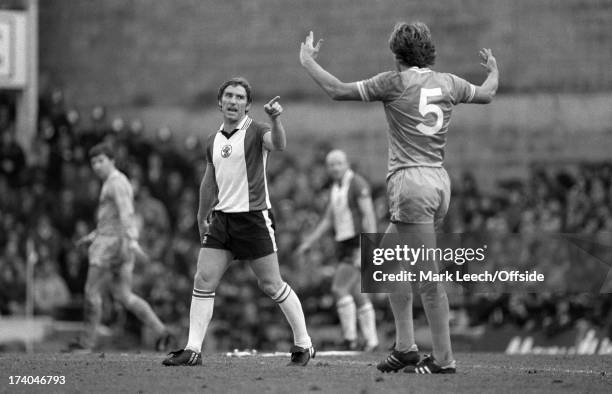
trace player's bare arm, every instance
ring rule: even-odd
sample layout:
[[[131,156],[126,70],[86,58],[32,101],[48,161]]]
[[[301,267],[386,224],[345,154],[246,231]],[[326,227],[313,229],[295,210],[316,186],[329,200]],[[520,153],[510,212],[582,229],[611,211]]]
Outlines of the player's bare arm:
[[[205,172],[204,176],[200,185],[199,196],[199,205],[197,215],[197,222],[201,240],[208,230],[208,223],[207,221],[215,202],[215,197],[217,194],[217,186],[215,178],[215,170],[212,164],[208,163]]]
[[[285,149],[286,145],[286,135],[284,127],[280,119],[280,116],[283,111],[283,108],[279,102],[281,96],[277,96],[264,105],[264,110],[270,119],[271,125],[271,132],[264,134],[263,138],[265,147],[269,150],[277,150],[281,151]]]
[[[316,241],[320,238],[328,231],[332,228],[332,209],[331,204],[329,204],[322,219],[316,227],[311,234],[306,237],[299,246],[296,253],[299,255],[305,253],[312,245]]]
[[[481,86],[476,86],[474,98],[472,99],[471,103],[485,104],[490,103],[495,95],[498,87],[499,73],[496,60],[492,53],[491,49],[485,48],[480,50],[479,55],[482,60],[481,66],[485,68],[487,72],[487,77]]]
[[[371,197],[368,193],[368,195],[359,197],[357,201],[362,215],[362,228],[365,233],[377,233],[376,219],[373,202]]]
[[[348,83],[343,82],[320,66],[316,60],[323,40],[321,38],[314,46],[314,35],[312,31],[306,36],[304,43],[301,43],[300,56],[300,61],[302,65],[318,85],[334,100],[361,100],[356,82]]]

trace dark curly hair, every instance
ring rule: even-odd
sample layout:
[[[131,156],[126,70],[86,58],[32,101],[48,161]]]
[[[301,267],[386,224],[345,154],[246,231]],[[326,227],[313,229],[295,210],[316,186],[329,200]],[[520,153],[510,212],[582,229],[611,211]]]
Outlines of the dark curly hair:
[[[252,90],[251,86],[245,77],[235,77],[226,81],[219,87],[217,100],[220,102],[222,97],[225,90],[228,86],[241,86],[245,89],[247,97],[247,103],[252,103]]]
[[[401,22],[396,24],[390,36],[389,41],[390,50],[393,52],[397,60],[407,67],[411,67],[416,66],[421,68],[430,66],[434,64],[436,55],[435,47],[431,39],[431,33],[426,23],[418,22],[409,23]]]

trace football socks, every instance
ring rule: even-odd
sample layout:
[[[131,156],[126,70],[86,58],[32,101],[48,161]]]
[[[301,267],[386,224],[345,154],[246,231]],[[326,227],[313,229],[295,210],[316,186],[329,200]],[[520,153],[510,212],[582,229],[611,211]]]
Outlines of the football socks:
[[[376,317],[374,308],[371,302],[367,302],[359,308],[357,312],[358,316],[359,325],[362,332],[366,340],[367,346],[370,348],[374,348],[379,344],[378,337],[376,329]]]
[[[212,317],[213,312],[215,292],[208,291],[204,291],[194,288],[192,296],[190,311],[190,322],[188,342],[185,349],[191,350],[197,353],[201,352],[202,345],[206,332],[207,328]]]
[[[312,343],[307,331],[306,326],[305,319],[300,301],[296,294],[287,283],[283,282],[281,287],[271,298],[277,303],[284,314],[291,327],[294,338],[294,345],[304,348],[308,348],[312,347]]]
[[[353,341],[357,340],[357,325],[356,306],[353,297],[350,295],[346,295],[337,300],[336,306],[340,322],[343,338],[349,341]]]

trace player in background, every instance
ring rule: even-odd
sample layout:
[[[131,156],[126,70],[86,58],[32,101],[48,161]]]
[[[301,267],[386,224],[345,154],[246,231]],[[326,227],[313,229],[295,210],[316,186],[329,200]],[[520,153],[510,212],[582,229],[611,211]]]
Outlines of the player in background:
[[[271,151],[284,149],[286,145],[286,135],[280,116],[283,110],[276,96],[263,107],[269,117],[271,125],[257,122],[248,116],[252,101],[251,86],[245,78],[234,78],[223,83],[218,92],[218,105],[223,117],[223,123],[218,131],[208,138],[206,146],[207,167],[200,188],[200,199],[197,217],[202,242],[197,264],[190,310],[189,340],[184,349],[173,352],[162,363],[167,366],[188,365],[200,365],[202,344],[210,321],[212,317],[215,291],[225,271],[233,259],[248,261],[263,292],[278,304],[290,324],[294,338],[290,365],[305,366],[315,354],[306,326],[302,306],[296,294],[280,275],[273,221],[266,177],[267,158]]]
[[[89,352],[96,346],[96,333],[102,316],[102,293],[109,285],[113,295],[127,310],[131,312],[158,335],[156,350],[164,351],[174,339],[146,301],[132,292],[132,275],[136,256],[146,256],[137,241],[138,233],[134,218],[133,189],[126,176],[115,167],[114,152],[108,144],[102,143],[92,147],[89,153],[91,165],[96,176],[103,181],[99,201],[96,230],[77,241],[77,245],[88,244],[89,267],[85,287],[85,312],[86,330],[77,343],[70,344],[71,350]]]
[[[358,350],[357,320],[366,341],[365,351],[374,351],[379,343],[376,328],[376,320],[375,311],[368,295],[361,292],[360,273],[360,233],[376,233],[376,219],[369,186],[365,179],[351,170],[346,154],[340,150],[332,150],[326,157],[327,170],[334,182],[331,189],[329,204],[321,221],[309,236],[305,238],[297,250],[297,254],[303,254],[322,236],[332,228],[337,247],[337,256],[339,263],[333,279],[332,287],[346,350]]]
[[[476,86],[452,74],[433,71],[429,67],[434,64],[436,54],[429,28],[423,22],[397,23],[390,36],[389,47],[395,58],[395,70],[384,72],[366,80],[348,83],[342,82],[319,65],[316,60],[321,46],[321,39],[314,45],[313,32],[309,34],[301,45],[300,56],[301,64],[320,87],[334,100],[382,101],[388,124],[389,154],[387,184],[391,221],[386,233],[411,233],[410,237],[426,247],[436,247],[435,229],[442,221],[447,211],[450,197],[450,180],[442,165],[449,122],[453,106],[462,103],[490,103],[496,93],[498,85],[498,67],[490,49],[482,49],[479,53],[488,75],[482,85]],[[414,339],[412,312],[412,286],[408,285],[405,292],[388,294],[395,321],[396,331],[395,350],[376,367],[383,372],[397,371],[403,368],[406,373],[455,373],[456,367],[450,342],[448,298],[441,283],[416,283],[431,330],[434,354],[421,360]]]

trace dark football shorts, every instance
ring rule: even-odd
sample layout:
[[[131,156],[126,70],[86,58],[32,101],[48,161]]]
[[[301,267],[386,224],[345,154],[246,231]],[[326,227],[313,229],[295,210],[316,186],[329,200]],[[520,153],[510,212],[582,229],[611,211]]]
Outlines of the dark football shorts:
[[[341,241],[336,242],[336,256],[339,262],[348,264],[353,265],[360,266],[360,235]]]
[[[226,213],[219,211],[213,211],[212,218],[209,228],[201,244],[202,248],[210,248],[227,250],[234,254],[234,258],[242,260],[251,260],[263,257],[273,253],[277,251],[275,236],[275,229],[273,216],[271,210],[263,210],[240,213]]]

